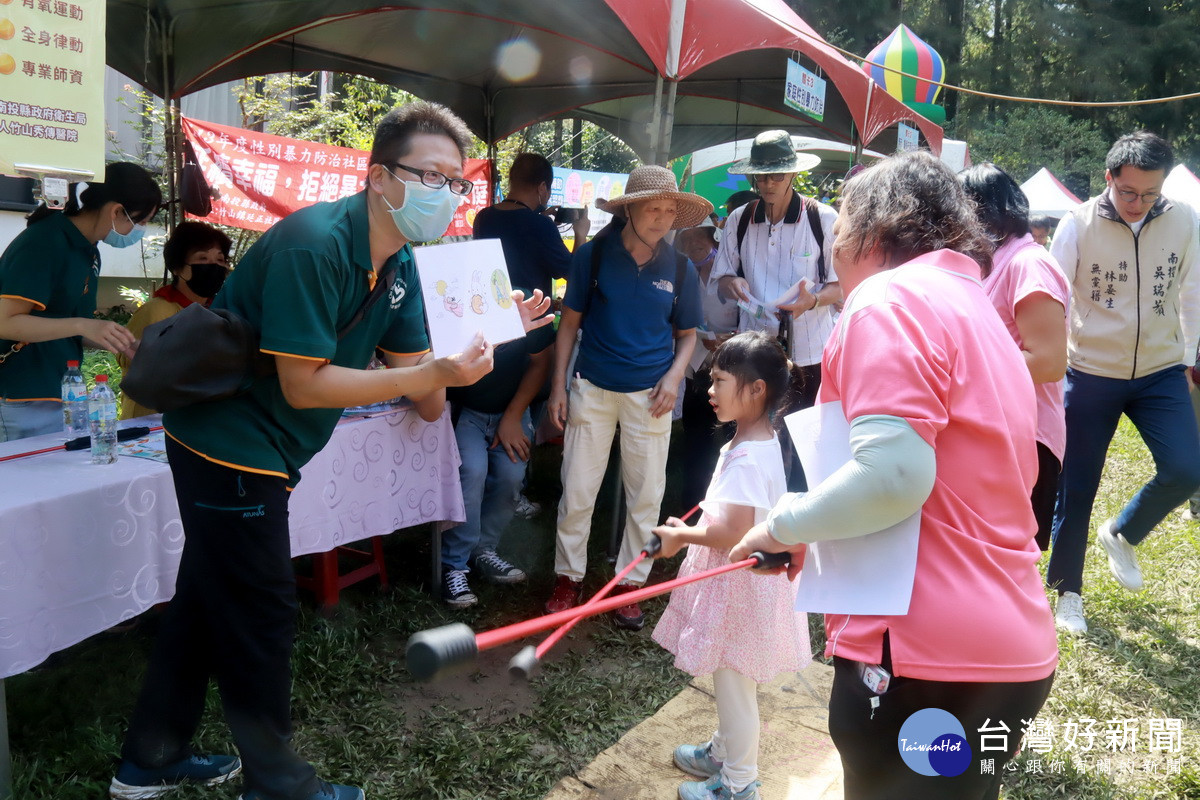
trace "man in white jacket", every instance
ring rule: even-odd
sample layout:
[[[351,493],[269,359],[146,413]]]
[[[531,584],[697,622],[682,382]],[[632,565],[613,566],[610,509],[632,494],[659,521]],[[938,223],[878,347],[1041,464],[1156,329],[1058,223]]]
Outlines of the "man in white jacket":
[[[1155,134],[1143,131],[1119,138],[1106,157],[1106,190],[1062,219],[1050,248],[1072,287],[1065,396],[1067,440],[1053,529],[1053,546],[1046,581],[1060,593],[1056,614],[1058,626],[1074,633],[1087,632],[1081,601],[1083,567],[1093,504],[1109,445],[1122,413],[1130,418],[1153,456],[1158,471],[1118,513],[1098,526],[1097,539],[1119,584],[1136,592],[1144,587],[1135,549],[1161,520],[1200,486],[1200,439],[1189,399],[1189,381],[1185,369],[1195,358],[1200,307],[1200,271],[1194,261],[1200,256],[1195,212],[1186,204],[1174,203],[1160,193],[1174,160],[1170,145]]]

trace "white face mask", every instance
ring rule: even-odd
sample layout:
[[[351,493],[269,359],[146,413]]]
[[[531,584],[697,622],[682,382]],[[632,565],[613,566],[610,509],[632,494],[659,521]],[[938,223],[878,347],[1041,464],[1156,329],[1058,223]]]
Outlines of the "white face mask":
[[[384,201],[399,232],[409,241],[424,242],[433,240],[443,235],[453,219],[453,215],[464,198],[449,191],[448,185],[434,190],[419,182],[402,181],[405,187],[405,197],[400,207],[396,208],[383,196]]]

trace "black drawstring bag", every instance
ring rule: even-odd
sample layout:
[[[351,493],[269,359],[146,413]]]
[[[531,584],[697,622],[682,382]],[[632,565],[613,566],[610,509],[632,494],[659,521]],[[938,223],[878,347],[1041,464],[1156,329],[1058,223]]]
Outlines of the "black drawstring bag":
[[[275,372],[274,357],[260,352],[258,334],[248,322],[227,309],[211,309],[194,302],[171,317],[148,326],[144,331],[139,345],[122,379],[121,389],[140,405],[163,412],[199,403],[224,399],[247,391],[255,379]],[[389,293],[397,275],[393,267],[383,274],[353,316],[337,333],[339,340],[351,331],[379,299]]]

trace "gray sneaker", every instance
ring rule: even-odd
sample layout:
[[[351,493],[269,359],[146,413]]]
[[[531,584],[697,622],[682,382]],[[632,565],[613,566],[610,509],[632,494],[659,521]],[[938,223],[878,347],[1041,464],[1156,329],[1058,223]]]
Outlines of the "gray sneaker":
[[[758,790],[760,782],[756,780],[738,792],[733,792],[724,782],[720,774],[710,777],[706,781],[686,782],[680,785],[678,791],[679,800],[760,800],[761,796]]]
[[[449,606],[453,608],[466,608],[476,604],[478,600],[476,596],[471,590],[466,578],[467,572],[462,570],[448,570],[444,569],[442,579],[442,600]]]
[[[526,519],[530,519],[536,516],[541,512],[542,508],[541,504],[530,500],[523,494],[518,494],[514,510],[516,514]]]
[[[487,550],[475,554],[472,560],[473,566],[485,579],[492,583],[503,584],[513,584],[525,581],[527,576],[524,571],[502,558],[493,550]]]
[[[1193,498],[1189,500],[1187,505],[1181,515],[1184,520],[1189,521],[1195,521],[1200,520],[1200,500]]]
[[[675,765],[684,772],[697,777],[706,778],[719,774],[724,764],[711,756],[712,741],[701,745],[681,745],[675,749],[673,756]]]

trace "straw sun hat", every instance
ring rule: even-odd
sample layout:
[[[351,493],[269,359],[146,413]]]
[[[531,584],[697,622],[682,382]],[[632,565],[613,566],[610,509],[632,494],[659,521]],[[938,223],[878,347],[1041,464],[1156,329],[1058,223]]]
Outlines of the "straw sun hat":
[[[713,209],[711,202],[698,195],[679,191],[673,172],[664,167],[655,165],[646,165],[635,168],[630,174],[626,182],[624,194],[608,200],[596,200],[597,207],[610,213],[617,213],[627,205],[641,201],[655,199],[671,199],[676,201],[678,210],[672,228],[677,229],[693,227],[706,218]]]

